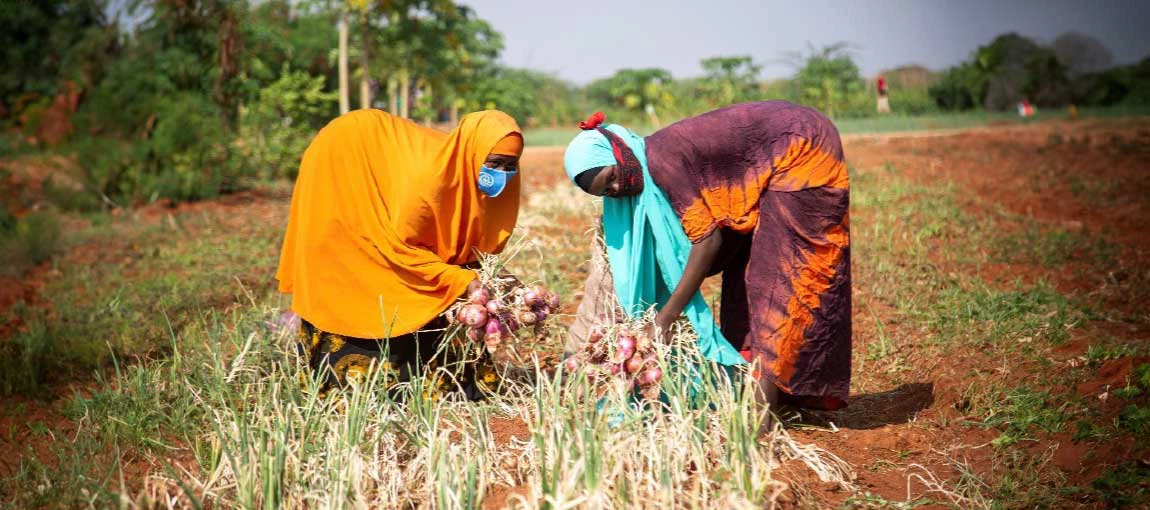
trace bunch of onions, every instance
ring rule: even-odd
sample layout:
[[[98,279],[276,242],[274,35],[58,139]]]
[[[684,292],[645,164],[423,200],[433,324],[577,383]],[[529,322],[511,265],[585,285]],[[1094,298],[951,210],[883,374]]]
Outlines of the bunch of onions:
[[[476,289],[468,294],[465,299],[448,310],[446,316],[449,322],[463,326],[467,341],[483,344],[491,353],[513,342],[523,331],[525,326],[531,326],[536,339],[545,335],[547,319],[559,311],[560,303],[559,296],[541,285],[508,289],[484,286]]]
[[[658,362],[658,355],[653,341],[644,334],[628,328],[620,328],[613,332],[599,326],[590,332],[586,345],[582,352],[571,355],[562,363],[566,372],[573,372],[586,367],[601,378],[628,380],[646,395],[652,391],[656,392],[663,375]]]

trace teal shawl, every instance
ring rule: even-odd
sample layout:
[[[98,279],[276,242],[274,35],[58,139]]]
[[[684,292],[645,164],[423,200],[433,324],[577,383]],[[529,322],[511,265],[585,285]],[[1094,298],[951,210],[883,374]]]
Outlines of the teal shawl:
[[[642,164],[644,184],[642,194],[630,197],[605,197],[603,201],[603,224],[609,264],[612,272],[617,297],[624,310],[633,317],[641,315],[652,306],[660,308],[667,302],[683,274],[691,246],[678,217],[666,196],[650,177],[643,138],[621,126],[612,124],[605,128],[621,137]],[[744,358],[723,336],[701,292],[697,291],[683,311],[698,335],[698,348],[706,359],[728,366],[745,364]],[[584,170],[615,164],[614,156],[608,140],[600,132],[589,130],[581,132],[566,150],[565,163],[568,176],[572,179]]]

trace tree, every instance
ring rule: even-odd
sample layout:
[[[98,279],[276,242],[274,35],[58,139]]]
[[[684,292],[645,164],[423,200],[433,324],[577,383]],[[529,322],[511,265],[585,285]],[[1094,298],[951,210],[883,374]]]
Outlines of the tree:
[[[752,98],[758,88],[758,76],[761,71],[761,66],[754,63],[750,56],[734,56],[730,57],[713,57],[700,61],[705,73],[704,84],[705,92],[711,101],[711,107],[745,101]]]
[[[945,110],[969,110],[981,104],[984,96],[986,85],[986,80],[972,64],[968,62],[950,68],[943,72],[936,83],[929,88],[929,93],[939,107]]]
[[[1065,69],[1070,78],[1075,78],[1086,74],[1100,72],[1110,67],[1113,59],[1111,51],[1103,44],[1092,36],[1078,32],[1068,32],[1057,37],[1052,44],[1051,47],[1057,59]]]
[[[497,68],[492,72],[481,75],[475,83],[475,88],[467,93],[464,105],[473,110],[498,108],[515,118],[524,126],[540,123],[552,126],[571,121],[579,117],[581,110],[577,102],[577,93],[574,86],[556,77],[533,70],[510,68]]]
[[[640,112],[646,113],[650,122],[655,125],[659,125],[657,110],[669,106],[673,99],[667,88],[673,81],[669,71],[658,68],[646,68],[642,69],[623,69],[616,72],[613,76],[593,82],[587,87],[587,93],[591,98],[604,103],[620,107],[629,112],[635,113]]]
[[[0,12],[0,60],[5,64],[0,71],[0,113],[8,109],[22,96],[34,97],[52,94],[63,80],[72,80],[82,88],[88,88],[99,80],[106,65],[119,50],[116,27],[107,20],[103,0],[27,0],[15,2],[6,2]]]
[[[848,45],[844,41],[818,49],[810,47],[807,54],[792,55],[792,59],[801,66],[795,78],[795,83],[798,88],[801,102],[816,107],[828,116],[834,118],[836,114],[848,110],[851,104],[865,90],[865,85],[857,66],[851,57]]]
[[[1070,85],[1065,68],[1059,60],[1053,50],[1046,48],[1040,48],[1033,53],[1028,60],[1025,67],[1026,75],[1022,90],[1026,97],[1039,106],[1060,106],[1065,104],[1070,100],[1071,92]]]
[[[980,79],[985,81],[985,90],[982,100],[983,106],[991,110],[1004,110],[1012,108],[1025,97],[1027,82],[1027,65],[1040,49],[1039,45],[1030,39],[1015,33],[1007,33],[997,37],[988,44],[980,47],[975,51],[973,65]]]

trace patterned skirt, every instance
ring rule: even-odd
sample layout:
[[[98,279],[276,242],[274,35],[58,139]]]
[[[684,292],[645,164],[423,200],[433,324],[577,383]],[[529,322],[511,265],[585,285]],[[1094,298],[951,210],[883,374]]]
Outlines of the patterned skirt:
[[[437,321],[428,325],[421,331],[385,340],[354,338],[323,331],[301,318],[297,345],[301,355],[307,360],[312,376],[321,378],[320,396],[351,383],[366,379],[372,370],[382,371],[381,378],[385,387],[398,399],[400,394],[397,386],[424,376],[424,394],[429,398],[438,399],[448,395],[458,394],[470,401],[481,400],[497,389],[500,377],[487,351],[464,354],[441,348],[445,326]]]

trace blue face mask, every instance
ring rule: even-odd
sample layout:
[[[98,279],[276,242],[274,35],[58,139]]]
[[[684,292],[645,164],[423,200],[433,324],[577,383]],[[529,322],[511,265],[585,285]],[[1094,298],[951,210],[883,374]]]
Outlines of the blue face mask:
[[[481,167],[478,179],[478,187],[480,191],[489,197],[493,198],[499,196],[505,189],[509,180],[518,172],[514,171],[507,171],[490,168],[485,165]]]

